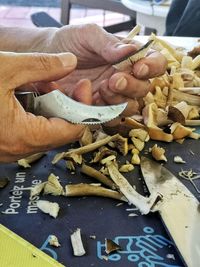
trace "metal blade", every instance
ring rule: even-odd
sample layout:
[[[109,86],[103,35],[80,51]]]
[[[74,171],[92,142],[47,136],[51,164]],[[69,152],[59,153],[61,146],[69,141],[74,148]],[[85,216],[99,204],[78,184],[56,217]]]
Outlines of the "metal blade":
[[[91,106],[80,103],[68,97],[58,90],[56,90],[47,94],[40,96],[35,97],[35,113],[47,117],[56,117],[64,119],[73,123],[84,124],[99,124],[107,122],[117,117],[123,112],[127,105],[127,103],[117,105],[103,106]]]
[[[158,209],[165,225],[170,235],[174,241],[177,248],[181,255],[183,260],[188,267],[199,267],[200,263],[200,215],[199,202],[191,192],[169,171],[164,167],[156,162],[146,158],[142,156],[141,163],[141,170],[147,186],[150,192],[156,192],[160,193],[163,197],[162,201],[158,205]]]

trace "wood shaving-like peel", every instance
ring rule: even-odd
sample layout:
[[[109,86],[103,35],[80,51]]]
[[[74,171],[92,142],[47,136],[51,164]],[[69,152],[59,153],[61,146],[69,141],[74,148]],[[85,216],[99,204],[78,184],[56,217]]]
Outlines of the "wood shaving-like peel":
[[[111,162],[107,165],[109,173],[112,179],[119,188],[120,190],[128,200],[131,204],[133,204],[139,209],[142,214],[146,214],[150,212],[151,208],[155,202],[157,198],[157,195],[153,195],[148,198],[147,198],[143,196],[138,193],[134,189],[127,180],[118,170],[113,162]]]
[[[54,202],[50,202],[45,200],[38,200],[37,203],[37,207],[42,211],[45,213],[46,213],[55,218],[57,218],[60,207],[59,207],[58,203]]]
[[[174,158],[174,162],[177,163],[187,163],[179,156],[175,156]]]
[[[48,178],[48,180],[45,184],[44,189],[44,194],[51,194],[55,196],[59,195],[63,195],[64,191],[63,188],[60,183],[58,179],[60,177],[53,175],[55,174],[51,173]]]
[[[81,232],[80,228],[76,228],[78,229],[72,234],[71,234],[70,238],[71,236],[71,242],[73,250],[74,256],[81,256],[85,255],[86,252],[83,245],[81,237]]]
[[[17,161],[19,166],[21,166],[25,168],[30,168],[31,166],[30,164],[38,160],[46,154],[45,152],[39,152],[41,153],[37,153],[27,157],[19,160]]]

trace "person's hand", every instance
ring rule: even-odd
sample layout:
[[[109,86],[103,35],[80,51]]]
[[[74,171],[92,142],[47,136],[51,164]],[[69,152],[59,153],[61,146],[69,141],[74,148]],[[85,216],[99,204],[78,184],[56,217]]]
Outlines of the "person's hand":
[[[1,125],[0,136],[0,162],[10,162],[40,151],[45,151],[73,141],[79,139],[84,129],[84,126],[71,124],[61,119],[55,118],[47,119],[41,116],[36,116],[24,110],[14,95],[14,90],[21,85],[41,81],[47,82],[59,79],[67,75],[75,69],[77,62],[76,57],[70,53],[65,53],[53,55],[43,54],[21,54],[5,52],[0,52],[0,105],[1,109],[0,116]],[[91,83],[87,80],[83,80],[76,85],[73,96],[77,100],[91,105]],[[46,86],[41,90],[46,91]]]
[[[128,107],[123,115],[128,116],[132,115],[138,111],[138,99],[146,95],[150,88],[150,84],[148,79],[163,74],[165,71],[167,63],[165,57],[156,51],[152,51],[144,58],[134,64],[131,74],[117,71],[112,67],[112,64],[132,51],[138,50],[138,43],[124,44],[115,36],[106,32],[100,27],[94,24],[88,24],[90,25],[76,26],[65,26],[55,32],[48,47],[48,51],[53,52],[58,52],[69,51],[75,54],[78,59],[78,67],[72,74],[61,80],[59,84],[61,89],[65,90],[68,95],[72,95],[74,88],[74,84],[81,78],[87,78],[92,81],[93,95],[93,104],[101,105],[110,104],[116,104],[124,102],[128,102]]]

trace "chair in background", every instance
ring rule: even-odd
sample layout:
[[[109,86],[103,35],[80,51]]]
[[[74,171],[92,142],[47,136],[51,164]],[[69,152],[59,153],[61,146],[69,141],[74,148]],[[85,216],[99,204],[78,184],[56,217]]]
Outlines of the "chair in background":
[[[73,5],[79,5],[88,8],[100,9],[119,13],[126,15],[130,17],[130,20],[112,25],[106,26],[103,28],[107,31],[113,33],[129,30],[133,28],[136,24],[136,14],[134,11],[127,8],[121,3],[121,0],[61,0],[61,23],[57,21],[44,12],[38,12],[31,15],[32,22],[37,26],[40,27],[62,27],[60,26],[69,24],[70,20],[70,16],[71,10]]]

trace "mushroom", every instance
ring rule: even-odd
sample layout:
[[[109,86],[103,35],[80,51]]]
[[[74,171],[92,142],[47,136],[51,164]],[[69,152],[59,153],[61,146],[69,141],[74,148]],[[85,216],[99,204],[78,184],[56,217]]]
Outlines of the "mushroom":
[[[50,202],[45,200],[38,200],[37,202],[37,206],[42,212],[46,213],[55,218],[57,218],[60,207],[59,207],[58,203],[54,202]]]
[[[188,115],[187,120],[189,120],[198,119],[199,117],[199,107],[191,106],[190,105],[191,108]]]
[[[172,91],[173,99],[179,101],[177,102],[183,101],[187,102],[187,104],[196,106],[200,106],[200,96],[194,95],[193,95],[179,91],[180,90],[173,89]]]
[[[160,87],[156,86],[155,88],[154,99],[155,104],[156,102],[157,107],[164,108],[165,108],[167,102],[167,98],[163,93]]]
[[[64,195],[68,197],[81,196],[98,196],[111,198],[123,201],[127,201],[125,197],[120,193],[116,191],[109,189],[103,187],[98,184],[97,185],[93,184],[89,184],[79,183],[81,184],[76,184],[66,185],[65,187],[65,191]]]
[[[52,246],[57,247],[61,246],[59,242],[57,237],[54,235],[50,235],[49,239],[48,240],[49,244]]]
[[[191,109],[191,105],[190,107],[185,101],[182,101],[177,104],[173,106],[178,109],[183,115],[186,120],[188,117],[188,115]]]
[[[76,171],[75,170],[75,166],[73,161],[71,160],[66,160],[66,165],[67,169],[68,169],[72,172]]]
[[[128,152],[128,139],[121,136],[122,135],[117,135],[119,136],[113,140],[115,144],[115,147],[121,152],[123,156],[126,156]]]
[[[171,134],[166,133],[161,129],[157,127],[157,128],[150,127],[148,130],[149,135],[152,140],[162,141],[167,142],[172,142],[173,140],[173,135]]]
[[[131,137],[131,139],[135,147],[140,151],[142,151],[144,147],[145,144],[143,140],[142,142],[139,138],[133,137]]]
[[[105,132],[111,135],[118,133],[122,136],[124,137],[128,137],[129,131],[134,128],[145,128],[145,125],[144,125],[132,117],[122,117],[120,121],[117,125],[107,126],[108,125],[103,125],[103,130],[104,128]]]
[[[124,173],[132,171],[134,168],[133,164],[128,163],[130,164],[125,164],[120,167],[119,170],[120,172],[124,172]]]
[[[175,156],[174,158],[174,162],[177,163],[187,163],[179,156]]]
[[[180,89],[178,88],[184,87],[184,81],[183,81],[181,73],[176,73],[178,72],[174,73],[172,77],[172,81],[171,88],[176,89]]]
[[[72,150],[67,152],[64,152],[56,154],[52,162],[52,164],[56,164],[59,161],[64,158],[68,158],[73,156],[71,155],[79,155],[79,156],[86,153],[93,151],[98,148],[110,142],[110,141],[114,141],[119,138],[120,135],[119,134],[115,134],[117,135],[109,136],[103,139],[88,145],[78,148]]]
[[[115,251],[121,250],[121,247],[120,246],[110,239],[107,239],[106,237],[105,242],[105,251],[108,255],[109,254]]]
[[[171,134],[173,135],[173,139],[175,140],[177,139],[181,139],[188,136],[192,133],[193,129],[186,127],[177,122],[175,123],[173,123],[170,128],[171,130]]]
[[[17,161],[19,166],[21,166],[25,168],[30,168],[31,166],[30,164],[38,160],[46,154],[45,152],[39,152],[41,153],[37,153],[27,157],[19,160]]]
[[[82,146],[84,146],[92,143],[93,141],[93,136],[91,131],[89,127],[87,126],[85,129],[83,134],[80,140],[81,147]]]
[[[48,181],[45,183],[44,188],[44,194],[51,194],[55,196],[63,195],[64,191],[63,188],[60,183],[58,179],[60,177],[53,175],[55,174],[51,173],[48,178]]]
[[[103,184],[104,184],[110,188],[112,189],[116,189],[117,187],[113,182],[113,181],[106,176],[104,174],[97,170],[85,164],[82,164],[81,171],[83,173],[97,180]]]
[[[70,239],[71,237],[71,242],[73,250],[74,256],[81,256],[85,255],[86,252],[85,251],[82,241],[81,236],[81,232],[80,228],[77,228],[75,232],[72,235],[71,233]]]
[[[158,161],[163,161],[167,162],[167,159],[165,155],[164,156],[165,150],[165,149],[161,147],[157,146],[157,144],[156,144],[151,148],[151,152],[154,159]]]
[[[168,117],[168,113],[167,111],[160,108],[158,108],[157,112],[157,116],[156,118],[157,122],[157,126],[160,127],[167,125],[172,122]]]
[[[100,161],[106,156],[113,155],[117,156],[117,152],[113,150],[106,148],[108,147],[103,146],[99,148],[99,150],[95,155],[94,160],[93,158],[92,163],[96,163]]]
[[[167,114],[169,119],[175,122],[178,122],[184,125],[185,123],[185,117],[181,111],[177,108],[173,106],[169,106],[168,109],[168,114]]]
[[[152,195],[148,198],[145,197],[136,192],[134,188],[133,188],[125,177],[119,172],[114,163],[114,162],[111,161],[107,163],[108,170],[110,175],[112,179],[119,188],[120,190],[123,194],[128,200],[131,204],[133,204],[139,209],[142,214],[146,214],[150,212],[151,208],[157,199],[157,195]]]
[[[189,69],[192,70],[193,68],[193,60],[191,56],[190,56],[184,55],[186,56],[183,56],[181,63],[181,68]]]
[[[140,165],[140,158],[138,154],[136,153],[134,153],[131,159],[131,163],[134,165]]]
[[[200,139],[200,134],[195,132],[193,132],[190,134],[189,134],[188,138],[189,137],[196,140]]]
[[[142,129],[132,129],[129,133],[129,137],[134,137],[139,139],[144,142],[149,139],[148,132],[146,130]]]
[[[144,124],[148,127],[156,127],[157,125],[157,119],[156,121],[157,115],[156,116],[158,108],[156,104],[157,103],[152,103],[150,104],[149,104],[143,108],[142,113],[144,121]]]

